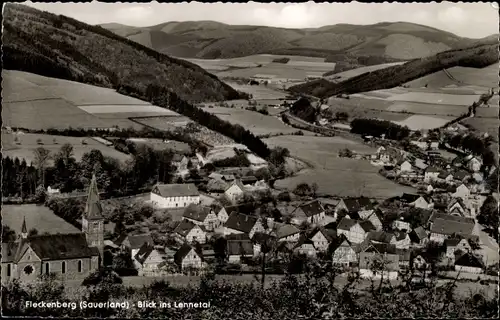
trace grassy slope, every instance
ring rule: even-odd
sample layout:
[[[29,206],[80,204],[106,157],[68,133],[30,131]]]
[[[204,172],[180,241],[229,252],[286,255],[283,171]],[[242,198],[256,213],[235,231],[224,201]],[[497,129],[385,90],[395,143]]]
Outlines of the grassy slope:
[[[259,26],[246,26],[228,25],[211,21],[202,21],[198,22],[189,21],[185,22],[171,22],[145,28],[137,28],[114,24],[102,25],[121,35],[131,34],[139,32],[148,34],[156,32],[183,37],[182,41],[159,36],[153,37],[140,37],[134,36],[134,40],[141,41],[159,51],[185,57],[210,58],[229,58],[246,56],[258,53],[276,53],[310,55],[328,58],[333,62],[332,55],[348,52],[354,55],[370,55],[392,59],[411,59],[420,57],[453,48],[461,47],[472,44],[476,40],[466,39],[444,31],[425,26],[403,22],[389,23],[382,23],[366,26],[342,24],[318,28],[302,29],[290,29]],[[405,50],[398,50],[399,44],[405,44]],[[149,45],[149,38],[155,38]]]
[[[18,70],[108,87],[117,88],[131,83],[144,89],[150,84],[160,85],[167,88],[186,101],[203,101],[236,98],[240,95],[232,88],[198,66],[189,62],[167,56],[119,36],[103,28],[88,25],[69,18],[52,14],[16,4],[7,4],[4,10],[3,56],[5,69]]]
[[[288,88],[291,92],[311,95],[324,98],[343,93],[351,94],[356,93],[395,87],[407,82],[441,70],[457,66],[479,68],[490,66],[498,61],[498,45],[490,44],[486,44],[468,48],[448,51],[426,58],[412,60],[402,65],[398,65],[372,72],[362,74],[339,83],[333,83],[322,79],[295,86]]]

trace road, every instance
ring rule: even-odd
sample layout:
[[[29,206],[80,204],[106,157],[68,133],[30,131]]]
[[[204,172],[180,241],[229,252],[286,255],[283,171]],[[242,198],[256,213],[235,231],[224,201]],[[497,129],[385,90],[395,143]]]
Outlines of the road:
[[[483,226],[477,223],[476,224],[473,230],[473,234],[479,237],[481,247],[480,251],[483,255],[485,265],[491,265],[499,262],[499,246],[497,242],[486,233],[483,231]]]

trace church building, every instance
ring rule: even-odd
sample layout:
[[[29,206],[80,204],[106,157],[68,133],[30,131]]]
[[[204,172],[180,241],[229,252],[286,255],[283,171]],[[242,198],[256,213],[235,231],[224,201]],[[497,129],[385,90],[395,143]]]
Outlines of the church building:
[[[1,281],[3,285],[16,278],[24,282],[32,282],[37,280],[41,275],[54,273],[60,280],[82,280],[95,271],[99,269],[102,260],[104,243],[103,237],[104,233],[104,219],[98,193],[96,178],[94,174],[89,187],[87,201],[82,221],[82,233],[70,234],[48,234],[29,236],[25,218],[23,220],[22,231],[18,238],[13,242],[2,243],[1,272]]]

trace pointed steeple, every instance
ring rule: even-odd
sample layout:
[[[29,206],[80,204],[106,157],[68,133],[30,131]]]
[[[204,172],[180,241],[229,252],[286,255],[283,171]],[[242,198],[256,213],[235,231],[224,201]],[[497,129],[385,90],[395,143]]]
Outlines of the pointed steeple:
[[[23,221],[21,233],[21,237],[22,239],[26,239],[28,235],[28,233],[26,223],[25,217],[23,217]]]
[[[88,192],[88,196],[86,205],[84,213],[87,219],[100,219],[102,216],[102,208],[100,202],[99,195],[96,178],[95,174],[93,174],[92,179],[89,186]]]

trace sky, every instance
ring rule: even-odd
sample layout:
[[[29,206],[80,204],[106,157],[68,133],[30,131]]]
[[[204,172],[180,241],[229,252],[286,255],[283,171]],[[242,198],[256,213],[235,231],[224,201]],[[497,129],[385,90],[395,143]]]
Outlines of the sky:
[[[498,33],[499,27],[498,4],[490,2],[476,3],[388,3],[316,3],[312,2],[298,3],[259,3],[255,2],[239,3],[202,3],[198,2],[184,3],[100,3],[95,1],[91,3],[24,3],[35,8],[54,13],[65,15],[90,24],[115,23],[141,27],[150,26],[170,21],[190,21],[211,20],[234,25],[259,25],[290,28],[312,28],[342,23],[367,25],[382,22],[390,22],[403,21],[426,25],[469,38],[480,38]]]

